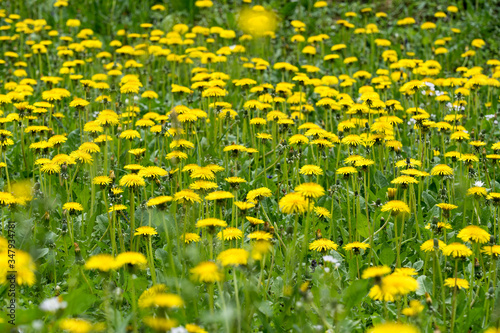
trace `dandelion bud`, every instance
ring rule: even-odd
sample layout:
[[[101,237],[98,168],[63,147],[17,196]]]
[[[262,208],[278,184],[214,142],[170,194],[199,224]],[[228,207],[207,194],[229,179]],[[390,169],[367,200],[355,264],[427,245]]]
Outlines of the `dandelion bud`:
[[[316,239],[319,239],[323,238],[322,235],[322,233],[320,229],[317,229],[316,234]]]
[[[81,254],[81,251],[78,244],[76,243],[74,243],[75,249],[75,262],[76,264],[81,265],[85,263],[85,262]]]
[[[299,288],[299,289],[301,293],[305,293],[308,290],[310,282],[309,281],[305,281],[307,282],[302,283]]]
[[[313,272],[314,272],[314,271],[317,266],[317,262],[314,258],[311,262],[311,268]]]
[[[68,231],[68,228],[66,219],[63,219],[61,223],[61,232],[64,236]]]
[[[425,299],[426,303],[428,306],[432,306],[432,299],[429,293],[426,292],[425,295]]]

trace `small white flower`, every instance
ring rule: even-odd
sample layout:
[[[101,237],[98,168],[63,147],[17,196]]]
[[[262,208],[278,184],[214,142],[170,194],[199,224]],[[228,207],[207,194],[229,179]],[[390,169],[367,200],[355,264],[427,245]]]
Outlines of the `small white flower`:
[[[431,90],[434,90],[435,86],[433,83],[429,82],[428,83],[427,81],[423,83],[428,86]]]
[[[179,327],[172,328],[170,332],[175,333],[188,333],[188,332],[183,326],[179,326]]]
[[[475,187],[483,187],[485,183],[481,181],[476,181],[474,184]]]
[[[45,299],[39,306],[42,311],[55,313],[56,312],[60,309],[65,309],[67,306],[67,302],[61,300],[57,297],[52,297],[54,298]]]
[[[323,256],[323,259],[325,262],[336,263],[337,261],[334,257],[330,255],[325,255],[327,256]]]
[[[490,120],[494,118],[495,118],[495,114],[491,114],[483,116],[488,120]]]
[[[34,320],[32,323],[32,325],[33,329],[38,330],[42,330],[44,325],[44,324],[42,320]]]
[[[121,288],[117,287],[113,290],[113,293],[115,294],[115,298],[116,297],[122,296],[120,295],[124,292],[123,291]]]
[[[328,273],[330,272],[330,268],[329,267],[325,267],[324,270],[327,274]]]

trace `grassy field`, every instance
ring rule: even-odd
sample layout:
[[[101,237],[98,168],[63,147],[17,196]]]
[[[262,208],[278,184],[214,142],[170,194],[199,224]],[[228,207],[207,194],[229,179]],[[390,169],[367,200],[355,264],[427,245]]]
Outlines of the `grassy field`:
[[[500,79],[500,1],[414,1],[338,2],[334,1],[126,0],[13,0],[0,3],[0,277],[0,332],[329,332],[413,333],[418,332],[500,332],[499,270],[500,197],[500,128],[498,120]]]

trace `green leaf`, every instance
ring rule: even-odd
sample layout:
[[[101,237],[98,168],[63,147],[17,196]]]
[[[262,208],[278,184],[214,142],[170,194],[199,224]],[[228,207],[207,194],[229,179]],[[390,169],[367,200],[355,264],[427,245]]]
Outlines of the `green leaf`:
[[[290,2],[288,3],[280,9],[280,14],[285,18],[292,15],[296,8],[298,4],[297,2]]]
[[[271,291],[275,294],[275,298],[281,297],[281,295],[283,291],[284,283],[282,278],[281,277],[277,277],[271,286]]]
[[[66,308],[65,313],[67,316],[79,314],[80,315],[91,308],[91,307],[97,299],[97,297],[89,293],[88,286],[84,284],[83,286],[77,289],[70,291],[67,295],[63,295],[63,299],[68,303],[68,307]]]
[[[389,186],[389,183],[383,173],[379,170],[378,169],[374,176],[374,180],[376,184],[379,188],[383,188]]]
[[[34,255],[33,256],[34,261],[36,261],[41,258],[48,254],[49,253],[49,249],[47,248],[44,248],[36,250]]]
[[[490,207],[488,204],[481,209],[480,213],[481,224],[483,225],[487,225],[491,217],[491,212]]]
[[[430,194],[429,195],[428,191],[424,191],[426,192],[422,192],[422,198],[423,198],[426,205],[428,209],[432,208],[433,207],[438,203],[436,199]]]
[[[352,282],[352,283],[345,291],[342,296],[342,298],[344,301],[345,311],[348,312],[351,308],[360,304],[363,299],[367,295],[369,286],[369,280],[357,280]]]
[[[416,292],[417,295],[420,296],[425,295],[426,291],[428,293],[431,293],[432,289],[432,283],[430,279],[426,276],[424,275],[417,277],[417,281],[419,286]]]
[[[358,216],[357,227],[357,231],[362,237],[367,238],[370,236],[370,227],[368,224],[368,222],[365,215],[360,215]]]
[[[341,208],[338,203],[337,200],[334,200],[333,204],[332,219],[336,220],[334,221],[339,221],[341,217]],[[328,207],[332,207],[330,206],[325,206]],[[330,202],[329,205],[331,204]]]
[[[413,268],[417,271],[418,271],[423,268],[424,262],[421,260],[416,261],[413,265]]]
[[[396,258],[396,255],[393,249],[386,247],[384,248],[383,248],[380,254],[380,259],[383,264],[388,266],[392,265]]]

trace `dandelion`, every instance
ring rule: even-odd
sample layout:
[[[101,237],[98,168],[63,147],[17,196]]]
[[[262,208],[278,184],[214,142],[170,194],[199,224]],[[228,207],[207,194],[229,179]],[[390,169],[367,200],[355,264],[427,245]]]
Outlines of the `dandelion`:
[[[325,193],[324,188],[320,185],[316,183],[303,183],[295,188],[295,192],[299,193],[303,196],[308,199],[315,199],[320,197],[324,195]]]
[[[432,168],[431,173],[431,175],[435,175],[444,176],[453,175],[453,170],[452,168],[448,166],[443,164],[439,164]]]
[[[143,236],[151,236],[156,235],[158,234],[155,229],[155,228],[147,226],[141,226],[135,230],[134,236],[142,235]]]
[[[91,331],[92,329],[92,324],[89,322],[83,319],[77,318],[64,318],[59,324],[60,329],[73,333],[86,333]]]
[[[383,205],[381,210],[384,212],[388,211],[392,213],[390,214],[394,216],[401,214],[399,213],[410,213],[410,210],[407,204],[401,201],[397,200],[392,200]]]
[[[217,260],[223,265],[221,266],[226,266],[230,265],[233,266],[246,265],[248,261],[249,256],[249,252],[243,249],[239,249],[235,248],[233,249],[229,249],[222,252],[218,255]]]
[[[279,201],[279,205],[280,209],[283,213],[289,214],[293,214],[297,213],[301,214],[305,213],[308,208],[308,201],[299,193],[294,192],[286,195]]]
[[[118,264],[114,256],[107,254],[99,254],[91,257],[87,260],[84,267],[88,270],[94,270],[96,269],[103,272],[108,272],[108,271],[117,269],[119,265]]]
[[[447,256],[452,256],[455,258],[465,258],[471,256],[473,253],[468,247],[463,244],[455,242],[448,245],[443,249],[443,254]]]
[[[467,241],[472,242],[484,244],[490,240],[490,235],[488,232],[481,228],[477,226],[472,225],[464,228],[458,233],[457,237],[461,239],[462,241],[467,242]]]
[[[347,251],[351,251],[356,254],[359,253],[360,253],[361,250],[366,250],[371,247],[370,246],[369,244],[358,242],[351,242],[353,243],[349,243],[342,247]]]
[[[318,176],[319,175],[323,175],[323,171],[321,168],[321,167],[314,165],[304,165],[299,171],[300,174],[302,174],[310,176],[314,175]]]
[[[235,240],[242,239],[243,235],[243,232],[240,230],[236,228],[230,227],[224,229],[217,234],[217,237],[222,240]]]
[[[392,271],[391,270],[390,268],[386,266],[376,266],[368,268],[363,272],[362,277],[363,279],[378,278],[388,274]]]
[[[401,323],[396,323],[386,322],[388,323],[378,324],[376,325],[367,331],[367,333],[417,333],[420,331],[414,326],[409,324]]]
[[[220,270],[216,263],[208,261],[207,262],[203,262],[199,264],[195,267],[190,270],[196,280],[207,283],[212,283],[217,282],[222,280],[224,274]]]
[[[147,264],[147,260],[145,256],[143,254],[136,252],[124,252],[119,254],[116,258],[116,263],[117,267],[121,267],[125,265],[130,266],[142,267],[143,266]]]
[[[135,174],[129,174],[131,175],[126,175],[121,178],[118,185],[131,188],[135,188],[140,186],[144,186],[146,185],[143,177]]]
[[[469,284],[467,280],[462,279],[458,278],[448,278],[444,280],[444,285],[453,288],[463,289],[467,289],[469,288]]]
[[[322,238],[323,239],[320,239],[316,240],[309,244],[309,249],[312,250],[323,253],[328,251],[329,250],[336,250],[339,246],[332,241],[331,240]]]
[[[192,204],[196,202],[198,203],[202,201],[199,195],[194,192],[190,190],[183,190],[176,193],[175,193],[174,197],[174,201],[178,202],[182,204]]]
[[[186,244],[195,243],[199,242],[201,239],[201,238],[198,234],[192,233],[185,233],[181,238],[183,239]]]
[[[226,227],[227,225],[228,224],[224,221],[216,218],[208,218],[206,219],[198,220],[196,224],[197,229],[198,228],[213,227]]]

